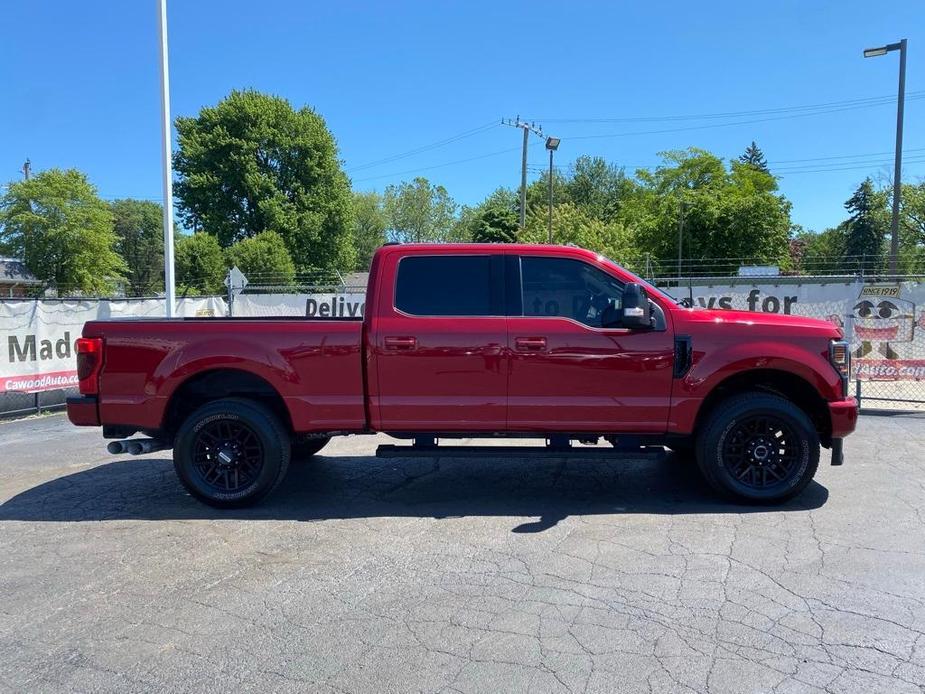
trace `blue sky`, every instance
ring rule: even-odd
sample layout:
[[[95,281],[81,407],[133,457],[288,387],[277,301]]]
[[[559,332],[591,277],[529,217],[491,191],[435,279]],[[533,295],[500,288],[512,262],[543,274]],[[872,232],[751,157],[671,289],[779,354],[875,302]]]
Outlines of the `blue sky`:
[[[818,231],[844,218],[843,203],[863,177],[888,175],[894,142],[898,54],[864,60],[862,48],[909,39],[904,177],[910,181],[925,178],[925,6],[918,0],[887,2],[646,2],[308,2],[293,0],[169,0],[172,115],[193,115],[237,88],[251,87],[285,96],[296,106],[310,105],[327,119],[356,190],[377,189],[421,174],[446,187],[458,202],[474,204],[497,187],[519,185],[519,131],[498,124],[502,117],[526,116],[563,139],[556,161],[564,166],[581,154],[600,155],[629,169],[657,164],[659,151],[694,145],[727,157],[737,156],[751,140],[758,140],[793,207],[793,221]],[[86,172],[103,197],[160,198],[158,45],[156,0],[112,1],[36,0],[6,4],[0,31],[0,182],[16,179],[26,156],[36,169],[73,166]],[[540,139],[530,149],[531,177],[548,163]],[[426,146],[462,135],[444,146]],[[712,118],[686,117],[736,113]]]

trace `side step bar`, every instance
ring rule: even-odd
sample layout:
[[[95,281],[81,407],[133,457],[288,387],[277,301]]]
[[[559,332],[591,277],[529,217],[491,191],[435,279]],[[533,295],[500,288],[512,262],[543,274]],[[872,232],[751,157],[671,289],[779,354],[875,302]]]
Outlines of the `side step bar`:
[[[490,457],[494,456],[516,458],[560,458],[597,459],[628,458],[642,459],[656,458],[665,456],[665,449],[648,449],[640,448],[630,450],[623,448],[559,447],[526,446],[417,446],[384,444],[377,447],[376,456],[380,458],[435,457],[473,458]]]

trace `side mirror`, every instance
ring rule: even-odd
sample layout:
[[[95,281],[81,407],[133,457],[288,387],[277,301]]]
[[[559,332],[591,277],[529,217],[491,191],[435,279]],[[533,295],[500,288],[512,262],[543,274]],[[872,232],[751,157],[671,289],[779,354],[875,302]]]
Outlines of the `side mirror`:
[[[631,329],[648,329],[652,328],[651,310],[647,293],[644,287],[638,283],[632,282],[626,284],[623,291],[620,323],[620,327]]]

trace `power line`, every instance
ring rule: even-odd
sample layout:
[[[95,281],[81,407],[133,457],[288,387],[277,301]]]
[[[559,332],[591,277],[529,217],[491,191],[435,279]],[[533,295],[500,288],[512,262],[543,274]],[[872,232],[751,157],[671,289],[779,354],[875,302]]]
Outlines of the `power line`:
[[[793,119],[848,111],[890,104],[890,102],[883,101],[881,102],[821,110],[760,118],[719,123],[713,123],[680,127],[618,133],[609,133],[586,135],[568,135],[569,140],[602,139],[654,134],[662,134],[710,129]],[[925,92],[915,98],[907,97],[907,101],[925,99]]]
[[[763,115],[787,112],[793,112],[822,109],[828,109],[832,107],[878,105],[882,103],[895,104],[896,96],[891,95],[868,97],[798,106],[788,106],[742,111],[701,114],[607,118],[542,118],[543,122],[566,123],[600,123],[672,121],[735,118],[744,116]],[[921,98],[925,93],[925,89],[907,93],[907,99],[911,97]]]
[[[355,183],[393,177],[408,174],[417,173],[430,170],[483,159],[520,150],[520,146],[496,151],[481,155],[424,167],[420,167],[413,169],[357,179],[353,181]]]
[[[420,146],[402,153],[347,168],[346,172],[358,171],[376,167],[380,165],[418,154],[424,152],[432,150],[481,133],[497,127],[498,123],[497,120],[493,120],[488,123],[482,125],[462,132],[450,137],[428,144]]]
[[[713,123],[675,128],[667,128],[619,133],[564,136],[563,139],[574,140],[601,139],[653,134],[663,134],[744,125],[835,113],[895,103],[895,97],[872,97],[865,99],[857,99],[803,107],[786,107],[779,109],[767,109],[762,112],[793,110],[797,111],[814,108],[818,110],[807,112],[795,112],[790,114],[722,123]],[[425,167],[360,179],[354,182],[360,182],[403,175],[467,162],[515,151],[514,149],[510,149]],[[925,90],[910,93],[907,97],[907,101],[925,99]],[[698,118],[698,116],[665,117],[666,118]],[[729,114],[706,114],[706,116],[720,116]],[[576,118],[576,122],[592,122],[588,119],[580,121]],[[836,105],[835,108],[818,109]],[[743,114],[760,112],[738,112]]]

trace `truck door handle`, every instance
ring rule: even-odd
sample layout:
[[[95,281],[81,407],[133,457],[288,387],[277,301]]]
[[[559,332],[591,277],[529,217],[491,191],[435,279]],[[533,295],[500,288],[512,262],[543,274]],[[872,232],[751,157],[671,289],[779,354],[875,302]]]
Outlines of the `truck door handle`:
[[[547,345],[547,341],[545,337],[517,337],[515,340],[515,346],[518,351],[541,351],[546,349]]]
[[[385,337],[384,343],[387,350],[413,350],[416,346],[416,338],[412,336],[393,336],[389,337]]]

